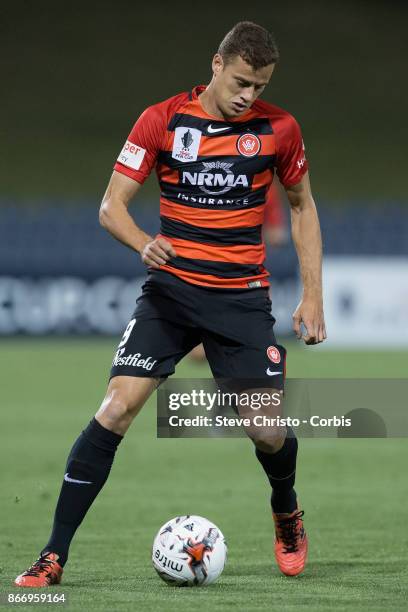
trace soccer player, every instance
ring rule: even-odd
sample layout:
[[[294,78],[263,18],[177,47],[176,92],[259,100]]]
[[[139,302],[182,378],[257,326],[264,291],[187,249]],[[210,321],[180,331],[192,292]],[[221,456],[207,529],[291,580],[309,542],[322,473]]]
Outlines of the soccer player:
[[[133,420],[161,380],[172,374],[178,361],[202,341],[214,377],[244,388],[250,378],[257,389],[282,390],[284,381],[285,349],[276,343],[268,293],[268,272],[263,265],[262,224],[266,193],[276,172],[286,191],[291,206],[292,234],[298,255],[303,285],[303,297],[294,314],[294,333],[307,344],[321,343],[326,337],[322,303],[320,227],[309,184],[308,169],[300,129],[294,118],[287,112],[258,98],[269,82],[279,55],[273,38],[262,26],[241,21],[226,35],[212,61],[212,79],[208,86],[200,86],[147,108],[134,125],[118,159],[100,209],[100,223],[117,239],[140,254],[149,274],[134,313],[116,350],[106,395],[96,415],[75,442],[68,457],[50,538],[31,567],[14,580],[18,587],[43,587],[60,582],[73,536],[108,477],[118,446]],[[275,554],[280,571],[288,575],[300,574],[306,562],[307,544],[302,515],[294,488],[297,450],[297,440],[290,428],[272,427],[251,432],[256,455],[272,487],[271,505],[275,527]],[[154,166],[161,188],[160,208],[161,232],[155,238],[148,235],[135,224],[127,208]]]

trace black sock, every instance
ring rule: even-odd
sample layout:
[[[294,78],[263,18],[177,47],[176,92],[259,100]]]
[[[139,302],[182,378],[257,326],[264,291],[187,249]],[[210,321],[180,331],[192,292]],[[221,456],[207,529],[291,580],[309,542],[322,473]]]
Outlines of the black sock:
[[[117,447],[123,437],[105,428],[94,418],[76,440],[68,457],[64,478],[54,517],[54,522],[51,536],[43,551],[56,552],[59,556],[59,563],[63,566],[67,560],[70,543],[76,531],[94,500],[107,480]]]
[[[297,509],[297,497],[294,488],[296,468],[296,460],[298,444],[294,433],[292,429],[288,427],[288,433],[282,448],[277,452],[273,454],[266,453],[256,448],[256,455],[262,466],[268,478],[272,488],[271,504],[272,508],[275,513],[290,513]]]

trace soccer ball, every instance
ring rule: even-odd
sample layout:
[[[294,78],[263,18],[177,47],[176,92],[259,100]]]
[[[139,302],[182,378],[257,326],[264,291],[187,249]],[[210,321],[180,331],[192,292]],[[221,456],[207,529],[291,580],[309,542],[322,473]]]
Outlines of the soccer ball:
[[[206,586],[216,581],[223,571],[227,555],[227,546],[223,534],[215,524],[200,516],[187,515],[177,517],[165,523],[160,529],[153,542],[152,556],[153,566],[161,578],[168,583],[178,586]]]

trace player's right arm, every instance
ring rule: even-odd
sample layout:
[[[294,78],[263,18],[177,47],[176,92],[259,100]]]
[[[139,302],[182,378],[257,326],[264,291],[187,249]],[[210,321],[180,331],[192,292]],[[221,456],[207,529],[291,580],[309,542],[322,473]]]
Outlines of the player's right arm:
[[[155,269],[164,264],[172,257],[177,256],[170,243],[163,238],[153,238],[136,225],[128,210],[130,202],[139,191],[142,184],[120,172],[114,170],[101,204],[99,215],[100,224],[120,242],[140,253],[143,263]]]
[[[157,269],[171,258],[177,256],[169,241],[162,238],[153,238],[138,227],[128,211],[130,202],[135,196],[155,165],[166,135],[167,127],[166,115],[162,104],[151,106],[144,111],[133,127],[124,145],[115,165],[114,170],[101,204],[99,216],[101,225],[118,240],[127,246],[140,253],[143,262],[150,267]]]

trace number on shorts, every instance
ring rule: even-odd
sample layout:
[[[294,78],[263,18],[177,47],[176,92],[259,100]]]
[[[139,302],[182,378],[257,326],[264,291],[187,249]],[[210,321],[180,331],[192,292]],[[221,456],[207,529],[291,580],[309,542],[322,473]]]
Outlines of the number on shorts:
[[[118,346],[118,348],[123,347],[127,342],[129,338],[134,326],[136,322],[136,318],[135,318],[131,320],[127,326],[123,335],[121,341]]]

